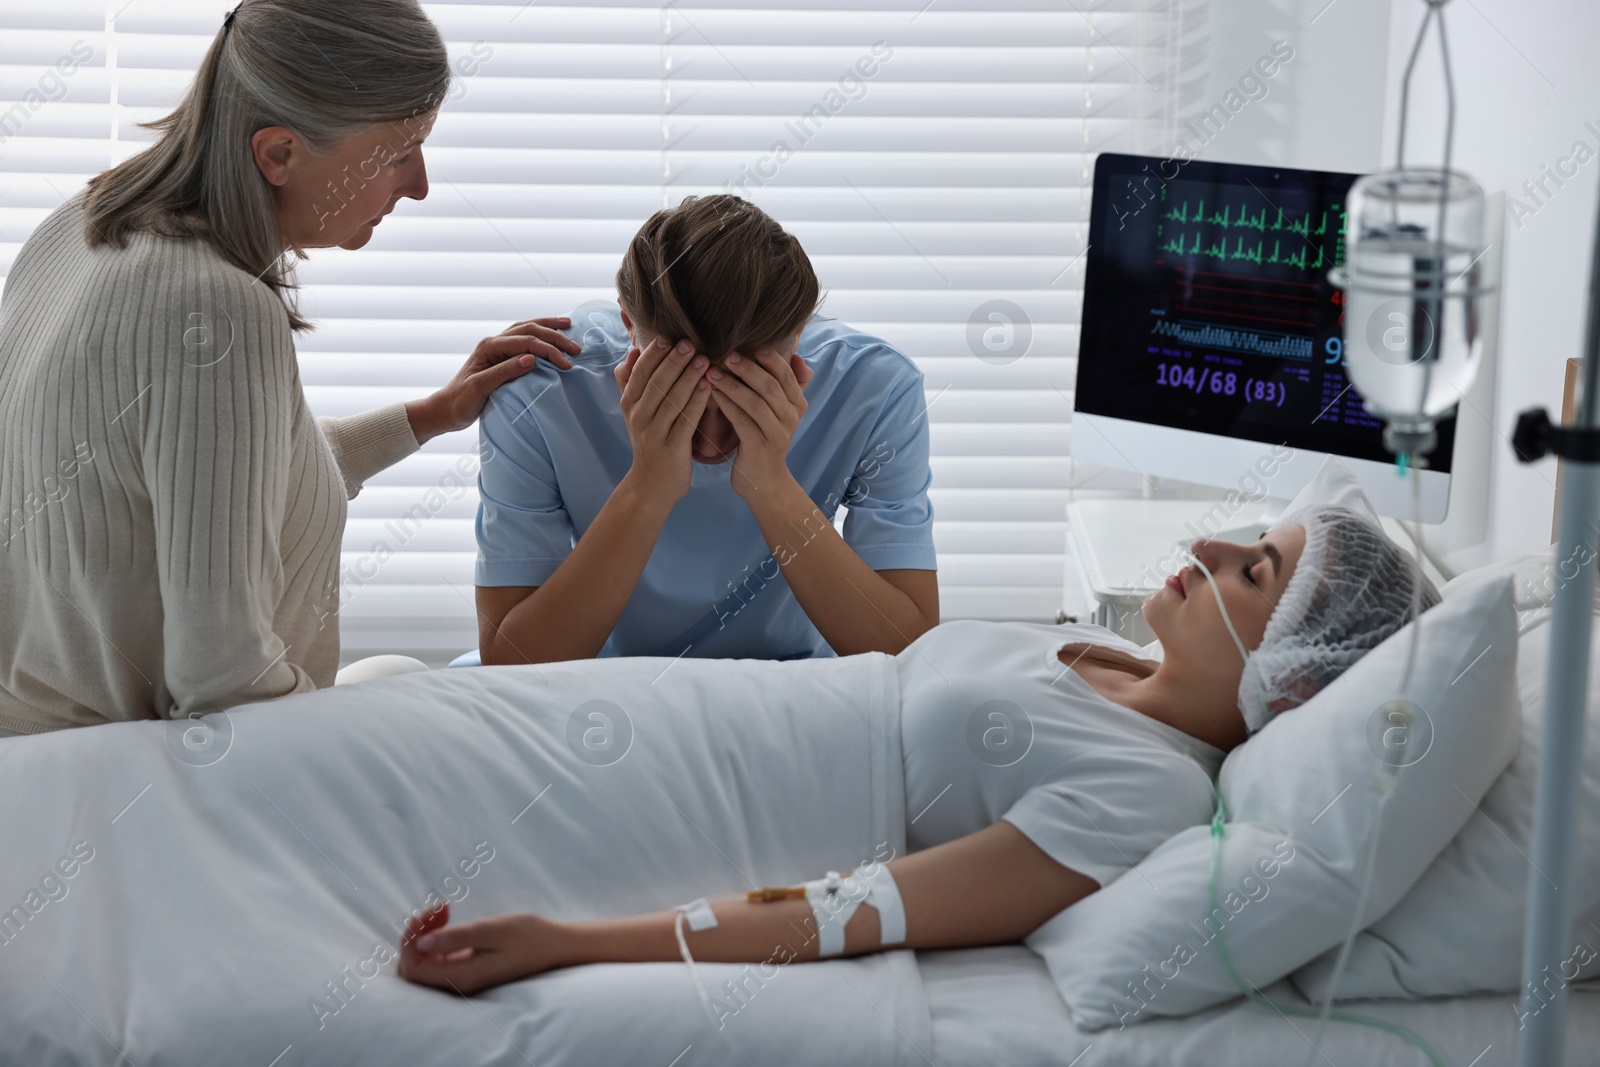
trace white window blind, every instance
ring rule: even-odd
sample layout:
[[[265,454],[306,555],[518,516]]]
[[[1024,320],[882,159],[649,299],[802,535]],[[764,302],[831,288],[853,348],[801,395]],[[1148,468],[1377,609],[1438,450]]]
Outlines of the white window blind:
[[[1071,465],[1069,429],[1092,159],[1100,150],[1153,151],[1165,144],[1199,60],[1185,68],[1203,13],[1197,0],[850,0],[545,3],[425,3],[449,43],[459,82],[425,150],[433,189],[426,202],[402,204],[361,252],[320,251],[301,269],[305,309],[319,328],[299,341],[302,377],[313,410],[335,416],[422,395],[449,379],[478,339],[522,318],[566,313],[586,299],[615,296],[611,281],[627,241],[647,215],[692,193],[739,191],[777,217],[807,248],[827,295],[823,312],[883,337],[913,357],[926,375],[943,611],[947,617],[1053,619],[1062,599],[1065,505],[1074,494],[1128,494],[1133,477]],[[6,270],[31,229],[93,174],[137,150],[151,135],[134,127],[171,107],[233,0],[0,0],[0,270]],[[400,650],[439,663],[477,643],[471,600],[476,430],[434,439],[418,454],[372,480],[352,506],[344,544],[344,658]]]

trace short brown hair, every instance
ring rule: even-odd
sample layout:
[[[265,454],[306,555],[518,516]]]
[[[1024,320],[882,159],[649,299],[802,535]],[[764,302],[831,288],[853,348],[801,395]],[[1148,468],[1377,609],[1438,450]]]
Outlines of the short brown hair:
[[[797,240],[757,206],[735,195],[687,196],[677,207],[660,210],[644,223],[630,244],[616,278],[620,303],[645,335],[673,341],[687,339],[706,356],[717,360],[734,351],[751,353],[764,349],[791,350],[792,338],[819,306],[819,285],[810,262]]]

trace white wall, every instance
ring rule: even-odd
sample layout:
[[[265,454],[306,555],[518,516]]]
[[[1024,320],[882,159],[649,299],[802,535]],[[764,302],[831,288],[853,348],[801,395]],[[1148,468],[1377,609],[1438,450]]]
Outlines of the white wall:
[[[1457,99],[1454,166],[1472,174],[1490,195],[1504,193],[1506,214],[1490,222],[1504,284],[1498,306],[1491,308],[1488,377],[1469,396],[1458,421],[1457,476],[1449,525],[1430,536],[1454,566],[1466,567],[1535,550],[1549,543],[1555,472],[1551,459],[1530,467],[1516,462],[1508,440],[1519,411],[1539,403],[1558,413],[1565,360],[1580,353],[1600,159],[1600,69],[1592,45],[1600,36],[1600,6],[1572,0],[1473,0],[1446,4]],[[1200,158],[1365,172],[1393,165],[1402,70],[1426,6],[1416,0],[1214,0],[1209,13],[1208,72],[1203,108],[1218,102],[1275,40],[1289,41],[1296,55],[1268,84],[1267,96],[1243,108],[1209,143],[1180,127],[1176,133]],[[1435,40],[1430,39],[1413,83],[1411,160],[1437,163],[1442,142],[1443,90]],[[1581,139],[1594,154],[1562,188],[1545,179],[1552,196],[1536,191],[1538,202],[1521,188],[1571,153]]]
[[[1555,473],[1553,460],[1529,467],[1514,460],[1508,440],[1518,411],[1542,403],[1558,416],[1565,360],[1581,354],[1600,158],[1590,158],[1559,188],[1550,180],[1536,202],[1521,186],[1539,179],[1580,141],[1600,156],[1600,66],[1593,45],[1600,37],[1600,6],[1573,0],[1475,0],[1445,6],[1457,94],[1454,167],[1471,173],[1489,193],[1506,193],[1497,385],[1492,421],[1499,435],[1491,449],[1488,559],[1502,559],[1549,544]],[[1414,79],[1409,159],[1437,163],[1441,146],[1443,86],[1435,39],[1431,37]],[[1425,8],[1421,0],[1394,0],[1388,47],[1389,73],[1383,161],[1392,166],[1401,74]],[[1339,0],[1328,18],[1349,0]]]
[[[1204,107],[1219,102],[1277,41],[1286,41],[1295,54],[1267,83],[1267,96],[1244,107],[1213,140],[1196,153],[1201,159],[1360,172],[1376,169],[1380,162],[1382,122],[1386,107],[1386,39],[1391,16],[1390,0],[1308,0],[1213,0],[1210,15],[1209,75]],[[1190,148],[1200,145],[1191,135]]]

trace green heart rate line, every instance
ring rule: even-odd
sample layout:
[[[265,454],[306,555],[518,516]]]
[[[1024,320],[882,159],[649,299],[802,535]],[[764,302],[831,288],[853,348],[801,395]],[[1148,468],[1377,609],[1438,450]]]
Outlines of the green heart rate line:
[[[1230,243],[1226,238],[1212,243],[1203,242],[1198,232],[1187,238],[1181,233],[1159,246],[1161,252],[1184,256],[1210,257],[1222,262],[1242,260],[1261,266],[1276,265],[1293,267],[1303,271],[1316,271],[1331,265],[1324,246],[1312,247],[1298,240],[1291,243],[1291,249],[1286,252],[1282,238],[1272,238],[1272,248],[1267,250],[1265,237],[1249,245],[1241,234]]]
[[[1160,220],[1186,225],[1191,224],[1208,224],[1225,229],[1236,228],[1253,229],[1263,233],[1284,231],[1307,238],[1344,234],[1347,216],[1345,211],[1337,204],[1320,213],[1314,226],[1310,212],[1297,220],[1286,217],[1282,209],[1263,208],[1252,214],[1246,206],[1224,205],[1222,209],[1207,215],[1203,198],[1191,212],[1187,200],[1158,216]]]

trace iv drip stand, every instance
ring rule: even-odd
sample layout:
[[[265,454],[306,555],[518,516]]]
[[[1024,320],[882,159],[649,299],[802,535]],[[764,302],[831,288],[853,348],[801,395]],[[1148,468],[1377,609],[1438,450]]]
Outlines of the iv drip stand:
[[[1584,749],[1596,567],[1596,524],[1600,517],[1600,215],[1598,211],[1588,296],[1588,318],[1574,424],[1565,428],[1552,425],[1544,409],[1532,409],[1520,415],[1512,443],[1520,461],[1531,462],[1553,451],[1565,459],[1560,500],[1551,640],[1534,821],[1534,836],[1524,937],[1518,1067],[1560,1067],[1563,1061],[1567,978],[1560,972],[1574,950],[1572,934],[1575,867],[1573,851],[1579,808],[1579,785]]]

